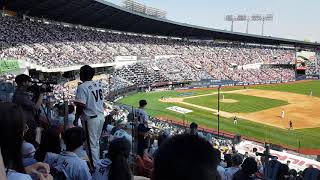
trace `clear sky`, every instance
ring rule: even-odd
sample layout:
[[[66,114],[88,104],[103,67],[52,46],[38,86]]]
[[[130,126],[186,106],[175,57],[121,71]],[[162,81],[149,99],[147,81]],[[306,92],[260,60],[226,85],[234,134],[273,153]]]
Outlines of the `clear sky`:
[[[219,0],[136,0],[138,2],[167,11],[167,18],[171,20],[196,25],[225,30],[230,30],[231,24],[230,22],[225,22],[224,19],[225,15],[232,14],[245,14],[249,15],[256,14],[274,14],[274,18],[273,22],[267,22],[265,26],[265,35],[270,36],[294,39],[315,41],[320,42],[320,0]],[[250,22],[249,27],[249,33],[256,34],[261,34],[261,23],[257,22]],[[246,22],[235,22],[234,27],[234,31],[242,32],[246,32]],[[122,4],[122,0],[106,0],[118,5]]]

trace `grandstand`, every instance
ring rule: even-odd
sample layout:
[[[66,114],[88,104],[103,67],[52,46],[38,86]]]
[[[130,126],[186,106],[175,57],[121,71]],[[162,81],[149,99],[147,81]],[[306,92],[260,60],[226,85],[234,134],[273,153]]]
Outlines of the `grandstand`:
[[[138,99],[147,98],[151,105],[145,110],[149,113],[152,130],[157,134],[165,133],[169,136],[184,134],[188,124],[195,121],[199,124],[199,135],[225,154],[232,154],[236,143],[239,152],[243,154],[248,153],[247,147],[259,147],[259,152],[263,153],[263,143],[271,143],[279,150],[272,150],[272,155],[286,158],[280,159],[281,163],[291,159],[296,160],[290,168],[299,171],[311,165],[319,169],[320,165],[315,159],[320,155],[319,135],[313,133],[319,129],[319,122],[304,121],[303,116],[313,116],[314,106],[318,101],[320,94],[318,81],[295,82],[299,80],[315,80],[320,78],[320,44],[295,40],[224,31],[175,22],[164,18],[166,14],[156,9],[142,9],[134,4],[121,7],[102,0],[44,0],[40,2],[36,0],[10,0],[3,4],[0,19],[0,63],[0,101],[10,101],[14,90],[14,77],[18,74],[25,73],[36,79],[47,81],[53,80],[58,82],[54,87],[53,92],[47,94],[51,99],[47,104],[73,102],[76,89],[79,82],[79,70],[81,66],[88,64],[95,68],[97,75],[93,78],[100,81],[104,90],[106,104],[105,113],[120,112],[117,118],[127,119],[131,110],[135,109]],[[274,122],[282,108],[286,108],[291,114],[290,119]],[[222,117],[222,131],[216,129],[217,122],[212,123],[211,118]],[[287,121],[294,119],[297,126],[293,131],[287,131]],[[223,97],[222,111],[217,111],[213,101],[220,103],[220,97]],[[239,119],[239,127],[230,122],[236,115]],[[242,136],[244,140],[241,144],[234,142]],[[178,112],[180,107],[191,114]],[[221,87],[225,88],[223,96],[219,95]],[[150,178],[150,173],[141,174]],[[304,110],[302,103],[307,103]],[[171,109],[179,109],[175,113]]]

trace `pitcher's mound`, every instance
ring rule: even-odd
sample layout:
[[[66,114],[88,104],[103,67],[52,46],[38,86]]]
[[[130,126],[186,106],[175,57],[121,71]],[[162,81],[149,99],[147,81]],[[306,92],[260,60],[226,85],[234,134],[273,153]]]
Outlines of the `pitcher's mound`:
[[[238,102],[238,100],[230,99],[224,99],[219,102],[226,103],[234,103]]]

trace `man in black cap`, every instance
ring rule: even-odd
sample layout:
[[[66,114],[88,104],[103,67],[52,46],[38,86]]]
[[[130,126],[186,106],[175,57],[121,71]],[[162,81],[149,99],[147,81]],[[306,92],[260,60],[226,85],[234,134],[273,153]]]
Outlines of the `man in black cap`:
[[[17,87],[15,92],[13,96],[12,102],[18,105],[22,108],[27,121],[26,122],[28,126],[29,130],[26,132],[25,137],[31,138],[26,140],[31,142],[30,143],[34,144],[35,143],[36,131],[35,131],[38,125],[35,118],[36,114],[36,112],[40,109],[43,99],[43,95],[41,92],[40,94],[35,101],[32,101],[33,95],[32,93],[28,92],[28,88],[32,85],[30,76],[23,74],[19,74],[21,75],[16,76],[15,81],[17,85]]]

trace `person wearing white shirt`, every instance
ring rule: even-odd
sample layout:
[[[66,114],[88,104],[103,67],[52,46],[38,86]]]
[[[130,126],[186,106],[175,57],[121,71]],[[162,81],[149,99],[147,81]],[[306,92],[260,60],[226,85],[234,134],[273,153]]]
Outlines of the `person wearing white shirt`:
[[[82,82],[82,84],[78,86],[76,93],[75,101],[76,107],[77,105],[75,119],[73,124],[78,127],[78,121],[81,116],[82,124],[86,131],[88,135],[88,140],[87,144],[89,145],[90,149],[88,147],[88,153],[92,167],[99,159],[99,152],[100,154],[99,142],[101,135],[103,127],[104,121],[104,110],[103,103],[104,105],[103,89],[101,81],[97,82],[92,80],[95,73],[95,71],[91,66],[85,65],[80,68],[80,79]]]
[[[89,180],[91,179],[91,175],[89,169],[89,168],[85,160],[81,159],[75,152],[75,150],[82,146],[86,136],[84,130],[80,127],[75,127],[73,128],[69,128],[65,133],[64,137],[64,141],[66,145],[66,151],[62,152],[58,155],[53,153],[47,153],[46,157],[44,161],[48,163],[50,167],[54,168],[59,172],[63,172],[66,177],[67,180]]]
[[[95,171],[93,174],[93,180],[131,180],[133,176],[128,163],[128,160],[131,148],[130,142],[126,139],[124,138],[118,138],[111,141],[108,152],[107,157],[107,158],[98,161]]]

